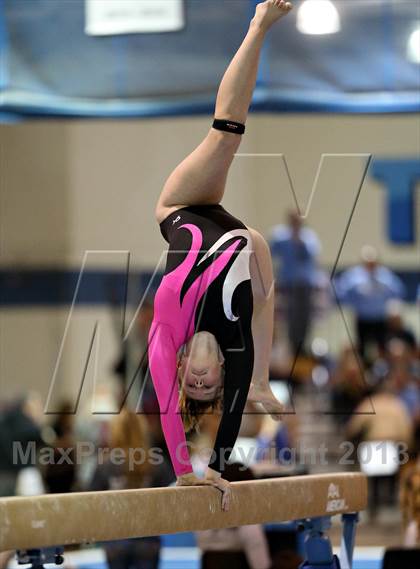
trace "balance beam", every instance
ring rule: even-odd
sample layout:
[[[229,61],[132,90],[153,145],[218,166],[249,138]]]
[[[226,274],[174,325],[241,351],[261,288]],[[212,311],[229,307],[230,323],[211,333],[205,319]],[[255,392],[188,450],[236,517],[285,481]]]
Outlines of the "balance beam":
[[[278,522],[361,511],[367,506],[367,482],[365,476],[359,473],[339,473],[250,481],[233,483],[231,507],[228,512],[221,512],[221,494],[217,489],[210,487],[177,487],[47,495],[32,497],[17,497],[0,499],[0,551],[80,544],[181,532],[230,527],[257,523]]]

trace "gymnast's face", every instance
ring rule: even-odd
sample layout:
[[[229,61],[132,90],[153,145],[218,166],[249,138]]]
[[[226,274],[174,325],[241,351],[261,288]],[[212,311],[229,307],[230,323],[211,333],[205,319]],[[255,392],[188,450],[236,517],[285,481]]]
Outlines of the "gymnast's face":
[[[198,332],[188,341],[181,353],[178,363],[179,374],[181,386],[188,398],[201,401],[212,401],[217,398],[221,388],[223,379],[223,365],[224,359],[215,337],[210,332]]]

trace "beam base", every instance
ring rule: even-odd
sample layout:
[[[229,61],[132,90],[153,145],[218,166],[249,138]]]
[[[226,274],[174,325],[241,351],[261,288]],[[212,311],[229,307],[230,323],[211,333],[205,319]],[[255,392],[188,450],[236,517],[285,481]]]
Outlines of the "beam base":
[[[341,562],[341,569],[351,569],[353,560],[353,555],[356,533],[356,527],[359,520],[359,513],[346,513],[342,515],[343,530],[342,534],[340,558]]]
[[[16,555],[18,565],[30,565],[32,569],[44,569],[44,564],[50,564],[61,565],[64,563],[64,559],[63,555],[64,551],[64,547],[54,547],[50,548],[38,549],[17,550]]]
[[[300,569],[340,569],[340,563],[337,557],[333,553],[332,546],[329,538],[325,533],[331,526],[331,517],[319,517],[314,519],[303,520],[300,524],[300,528],[307,533],[305,541],[305,553],[306,561],[300,567]]]

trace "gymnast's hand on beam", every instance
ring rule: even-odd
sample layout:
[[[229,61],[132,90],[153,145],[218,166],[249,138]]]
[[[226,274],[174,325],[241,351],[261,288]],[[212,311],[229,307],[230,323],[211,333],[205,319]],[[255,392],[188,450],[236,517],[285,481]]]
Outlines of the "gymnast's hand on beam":
[[[189,473],[177,477],[176,486],[191,486],[206,485],[215,486],[211,481],[204,478],[199,478],[193,473]]]
[[[221,474],[208,468],[206,478],[199,478],[194,473],[190,473],[177,477],[176,486],[195,486],[206,485],[215,487],[222,492],[222,510],[226,512],[229,508],[231,493],[231,488],[229,482],[221,478]],[[210,471],[213,474],[209,474]]]
[[[222,492],[222,511],[228,511],[230,506],[231,496],[232,492],[232,488],[230,484],[227,480],[223,479],[220,473],[214,470],[209,467],[206,472],[206,480],[209,480],[216,488]]]

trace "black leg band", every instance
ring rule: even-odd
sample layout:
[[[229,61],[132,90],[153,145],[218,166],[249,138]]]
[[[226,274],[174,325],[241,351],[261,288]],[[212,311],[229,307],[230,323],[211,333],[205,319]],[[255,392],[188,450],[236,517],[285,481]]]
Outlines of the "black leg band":
[[[234,121],[219,119],[214,119],[213,125],[212,125],[215,129],[224,131],[236,134],[243,134],[245,131],[245,125]]]

